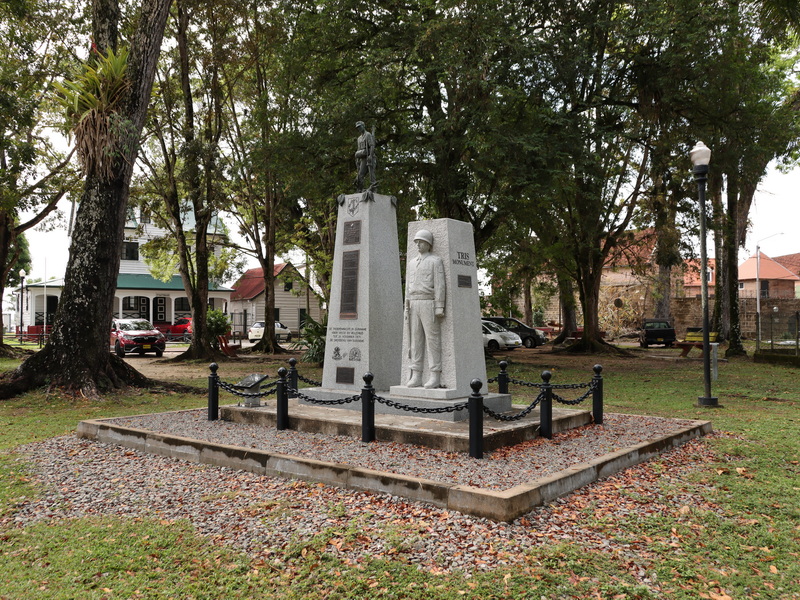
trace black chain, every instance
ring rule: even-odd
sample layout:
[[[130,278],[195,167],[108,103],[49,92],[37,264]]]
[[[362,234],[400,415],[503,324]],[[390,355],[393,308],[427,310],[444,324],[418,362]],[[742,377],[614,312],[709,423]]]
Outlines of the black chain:
[[[510,383],[527,387],[542,388],[545,384],[542,383],[540,384],[509,378],[509,383]]]
[[[544,392],[540,392],[536,399],[526,408],[515,415],[507,415],[493,411],[493,410],[485,406],[483,407],[484,413],[497,420],[504,421],[516,421],[521,419],[528,415],[534,408],[540,404],[544,397]]]
[[[496,377],[492,378],[487,379],[487,384],[494,383],[498,381],[498,378]]]
[[[557,394],[553,394],[553,399],[563,404],[568,405],[575,405],[579,404],[589,397],[594,391],[596,386],[595,386],[594,381],[590,384],[588,384],[588,390],[582,395],[578,398],[574,400],[567,400]]]
[[[573,384],[569,384],[551,385],[551,389],[577,389],[594,388],[594,381],[587,383]]]
[[[252,398],[258,398],[267,396],[276,392],[278,386],[276,385],[264,391],[256,392],[242,392],[239,387],[233,384],[230,384],[217,380],[217,386],[239,397]]]
[[[322,384],[321,382],[315,381],[307,378],[298,373],[297,372],[297,376],[298,380],[313,386],[321,386]]]
[[[431,408],[418,407],[399,403],[393,401],[379,396],[374,396],[374,400],[389,407],[410,412],[425,414],[433,414],[450,413],[465,409],[468,407],[468,403],[459,403],[449,407]]]
[[[300,399],[313,404],[326,405],[343,405],[357,401],[361,399],[361,395],[356,395],[351,397],[328,400],[319,399],[308,396],[287,386],[287,391],[290,395],[293,394]]]
[[[575,389],[594,388],[594,380],[588,383],[568,384],[550,384],[551,389]],[[511,383],[527,387],[539,388],[539,389],[543,388],[547,384],[528,382],[511,378],[509,378],[509,383]],[[494,380],[489,380],[490,384]]]

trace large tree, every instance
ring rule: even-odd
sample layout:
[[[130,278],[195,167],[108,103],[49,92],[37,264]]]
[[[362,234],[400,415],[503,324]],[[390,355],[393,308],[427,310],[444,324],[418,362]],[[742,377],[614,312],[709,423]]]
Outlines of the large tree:
[[[223,4],[196,3],[189,0],[177,0],[175,7],[174,47],[163,56],[157,78],[159,96],[153,103],[148,129],[149,140],[141,157],[148,173],[137,192],[137,199],[169,233],[165,238],[149,242],[142,249],[150,265],[160,262],[166,268],[155,274],[163,278],[172,277],[176,266],[190,302],[193,318],[193,335],[190,347],[178,359],[210,359],[216,355],[206,329],[209,284],[219,282],[219,275],[227,270],[214,251],[224,242],[224,232],[219,216],[225,194],[220,142],[224,128],[224,92],[220,74],[221,66],[227,59],[231,21],[217,16]],[[174,260],[158,261],[163,256],[172,256]]]
[[[58,6],[43,6],[38,2],[5,2],[0,5],[0,20],[5,24],[0,29],[0,298],[4,296],[6,285],[15,283],[14,274],[22,267],[29,268],[29,262],[23,265],[19,261],[24,245],[24,232],[38,225],[56,210],[58,203],[77,183],[77,176],[69,167],[70,154],[65,156],[55,150],[48,124],[51,107],[46,91],[52,80],[64,66],[74,31],[62,24],[72,18],[71,8]],[[0,353],[13,354],[12,348],[0,340]],[[49,25],[42,34],[43,24]]]
[[[63,290],[52,333],[45,347],[3,378],[0,397],[6,397],[45,384],[72,394],[93,397],[102,389],[132,383],[146,383],[146,379],[109,352],[108,342],[132,170],[139,150],[139,137],[144,123],[157,61],[171,0],[143,0],[138,10],[136,26],[129,43],[130,53],[118,38],[119,7],[116,0],[95,0],[93,4],[93,50],[88,62],[67,88],[79,94],[88,104],[79,104],[72,110],[85,179],[75,223]]]

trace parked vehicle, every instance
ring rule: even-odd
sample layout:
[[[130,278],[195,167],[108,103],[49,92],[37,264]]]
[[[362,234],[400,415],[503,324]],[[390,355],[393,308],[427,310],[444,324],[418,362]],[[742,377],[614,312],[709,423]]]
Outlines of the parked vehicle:
[[[507,330],[517,334],[521,339],[523,345],[527,348],[534,348],[547,342],[547,338],[543,332],[536,328],[527,326],[516,318],[495,316],[491,317],[484,317],[483,320],[494,322]]]
[[[110,347],[118,356],[122,357],[131,352],[135,352],[142,355],[148,352],[154,352],[158,358],[162,356],[166,345],[166,339],[163,333],[159,331],[148,321],[144,319],[113,319],[110,335]]]
[[[499,325],[491,321],[483,320],[482,325],[484,348],[490,352],[494,352],[500,350],[511,350],[522,346],[522,340],[518,335],[505,329]]]
[[[174,324],[170,327],[169,334],[170,339],[182,339],[187,342],[191,341],[193,332],[192,323],[192,317],[181,317],[176,320]]]
[[[255,322],[248,330],[248,339],[252,344],[263,338],[265,326],[265,322]],[[292,338],[292,334],[290,329],[278,321],[275,321],[276,340],[289,342]]]
[[[645,319],[640,330],[639,339],[641,347],[646,348],[650,345],[662,344],[666,347],[670,347],[675,343],[676,339],[675,331],[670,322],[664,319]]]

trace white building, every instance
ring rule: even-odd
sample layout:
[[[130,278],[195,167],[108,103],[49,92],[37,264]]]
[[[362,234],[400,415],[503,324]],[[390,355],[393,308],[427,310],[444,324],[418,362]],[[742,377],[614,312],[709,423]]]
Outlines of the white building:
[[[132,214],[126,223],[125,234],[113,310],[114,316],[121,318],[145,318],[161,329],[174,323],[177,318],[191,315],[189,300],[184,290],[181,278],[177,275],[165,282],[152,276],[139,251],[140,246],[151,239],[164,236],[166,231],[152,225],[148,219],[137,219]],[[53,323],[63,287],[63,279],[29,284],[26,280],[23,298],[22,315],[23,331],[34,334],[42,332]],[[232,289],[209,284],[209,307],[226,312]],[[10,327],[21,323],[8,323]]]

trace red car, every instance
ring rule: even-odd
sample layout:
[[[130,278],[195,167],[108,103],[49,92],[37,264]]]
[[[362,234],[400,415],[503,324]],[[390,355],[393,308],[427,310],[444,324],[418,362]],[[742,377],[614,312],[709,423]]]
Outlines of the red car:
[[[179,317],[169,329],[169,335],[170,339],[182,339],[187,342],[191,340],[193,331],[192,326],[192,317]]]
[[[165,349],[166,341],[164,334],[159,331],[148,321],[144,319],[113,319],[110,336],[110,346],[118,356],[122,357],[131,352],[136,352],[143,356],[146,352],[154,352],[157,357],[161,357]]]

